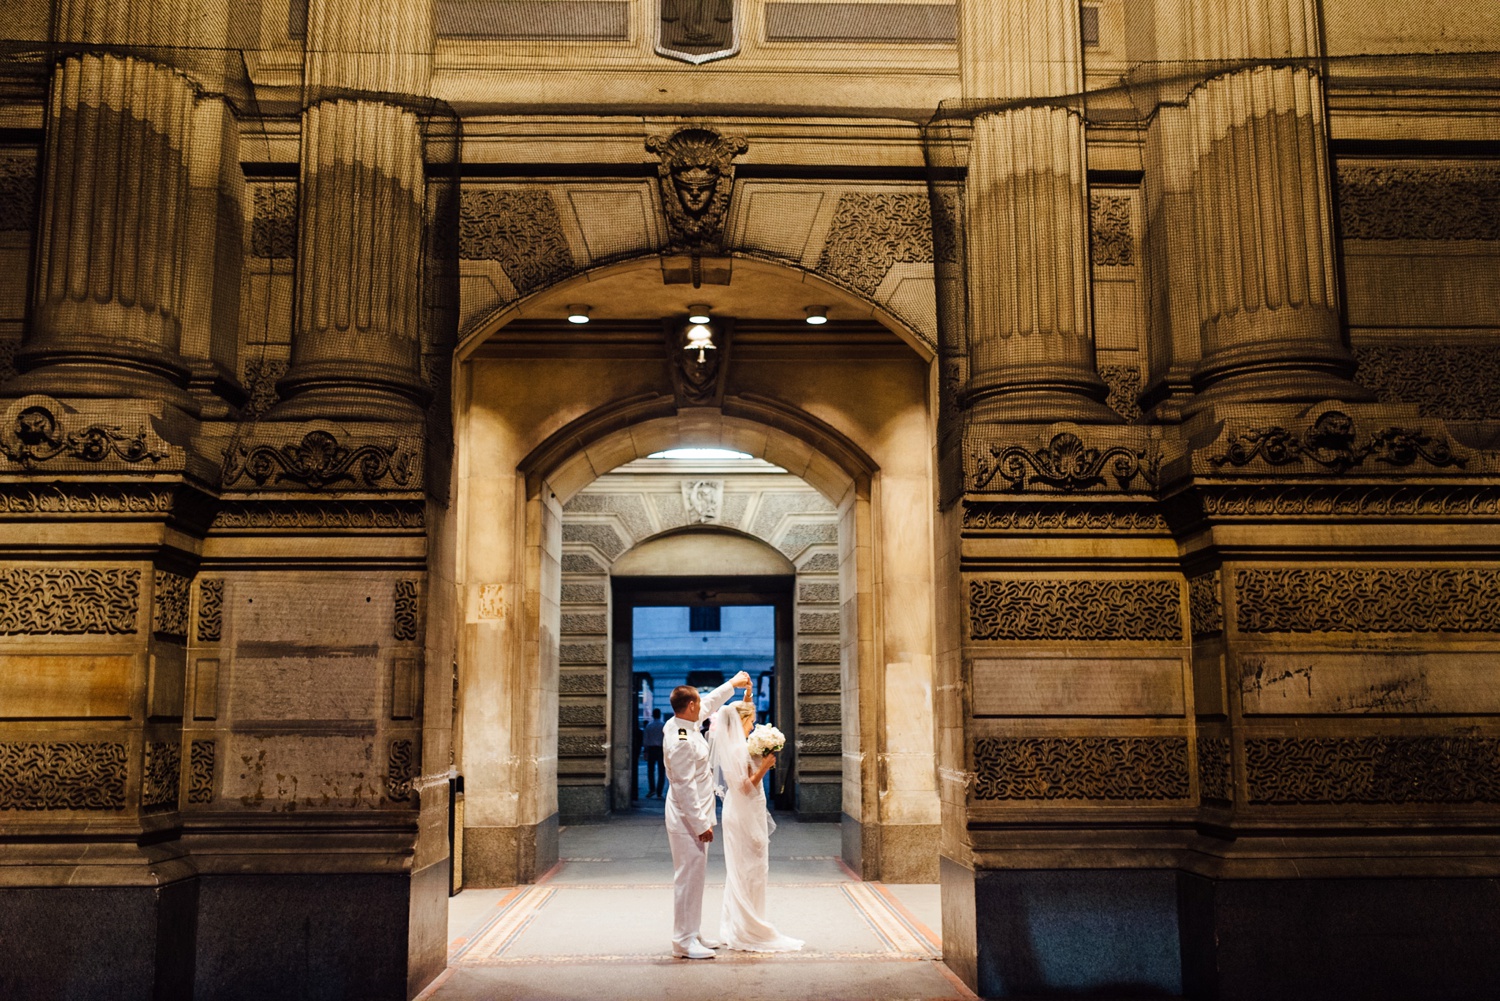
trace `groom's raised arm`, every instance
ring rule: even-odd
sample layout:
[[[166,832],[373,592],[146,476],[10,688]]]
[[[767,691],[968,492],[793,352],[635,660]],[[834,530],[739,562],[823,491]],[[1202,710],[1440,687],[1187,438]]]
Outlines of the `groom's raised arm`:
[[[700,718],[707,719],[726,703],[735,690],[736,682],[745,682],[740,687],[748,686],[748,676],[745,672],[741,672],[732,679],[701,698],[702,711]]]

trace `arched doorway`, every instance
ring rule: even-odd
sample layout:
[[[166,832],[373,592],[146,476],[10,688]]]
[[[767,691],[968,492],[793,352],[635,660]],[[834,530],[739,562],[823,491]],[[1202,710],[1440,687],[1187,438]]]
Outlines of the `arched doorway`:
[[[933,700],[934,626],[934,383],[932,357],[873,318],[873,307],[838,292],[849,314],[815,330],[788,316],[811,294],[802,273],[755,262],[734,277],[738,316],[721,315],[724,359],[711,400],[687,399],[673,377],[674,327],[689,305],[726,292],[664,285],[654,258],[600,276],[585,293],[602,303],[618,290],[627,314],[657,311],[648,324],[632,314],[613,319],[596,306],[591,323],[579,329],[546,314],[551,299],[581,293],[550,290],[510,310],[505,324],[467,338],[455,372],[457,454],[451,542],[463,615],[458,648],[455,765],[466,786],[463,875],[470,886],[508,885],[544,874],[557,857],[560,679],[582,673],[563,663],[566,507],[603,474],[675,446],[715,447],[740,451],[796,475],[824,498],[838,527],[828,571],[840,588],[828,611],[838,619],[837,654],[821,673],[838,676],[838,698],[822,700],[839,725],[838,811],[843,827],[842,857],[857,873],[899,882],[936,882],[939,827]]]

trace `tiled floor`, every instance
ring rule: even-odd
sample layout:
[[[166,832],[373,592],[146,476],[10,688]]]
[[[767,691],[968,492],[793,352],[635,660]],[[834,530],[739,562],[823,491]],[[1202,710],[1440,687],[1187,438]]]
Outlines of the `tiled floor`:
[[[561,864],[537,885],[498,890],[467,890],[450,901],[450,968],[420,997],[437,1001],[586,998],[613,1001],[675,997],[776,1001],[796,999],[949,999],[974,997],[940,962],[938,887],[862,883],[838,860],[839,826],[782,820],[772,840],[770,907],[779,930],[808,942],[803,952],[768,956],[725,951],[714,961],[691,962],[670,958],[671,862],[659,805],[598,825],[568,826],[560,834]],[[723,856],[717,845],[711,852],[703,931],[711,936],[717,932],[723,879]]]

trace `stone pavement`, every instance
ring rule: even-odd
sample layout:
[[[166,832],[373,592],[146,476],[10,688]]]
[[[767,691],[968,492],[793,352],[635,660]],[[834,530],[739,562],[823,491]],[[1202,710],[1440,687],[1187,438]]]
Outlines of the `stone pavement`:
[[[938,886],[889,886],[861,881],[838,860],[839,830],[837,824],[805,824],[782,818],[772,839],[770,909],[779,929],[808,942],[801,953],[766,956],[725,951],[715,961],[679,961],[670,957],[671,861],[658,803],[602,824],[564,827],[560,833],[560,865],[535,885],[493,890],[467,890],[450,900],[450,967],[419,998],[423,1001],[536,1001],[555,999],[753,999],[757,1001],[950,999],[975,998],[940,961]],[[703,929],[708,936],[717,933],[724,869],[718,842],[711,852]]]

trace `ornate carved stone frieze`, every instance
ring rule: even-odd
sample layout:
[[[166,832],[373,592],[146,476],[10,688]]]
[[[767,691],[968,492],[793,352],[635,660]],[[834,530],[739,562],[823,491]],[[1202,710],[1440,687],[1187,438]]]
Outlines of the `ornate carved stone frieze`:
[[[1432,484],[1404,485],[1362,484],[1340,485],[1279,484],[1229,491],[1205,490],[1199,495],[1204,514],[1217,519],[1250,518],[1304,518],[1435,519],[1440,520],[1469,518],[1492,519],[1500,516],[1500,487],[1471,484]]]
[[[396,641],[409,642],[418,641],[420,634],[420,614],[418,588],[419,583],[416,579],[396,580],[394,587],[394,612],[393,637]]]
[[[838,733],[808,733],[799,735],[796,740],[796,745],[798,752],[804,755],[829,754],[842,754],[842,735]]]
[[[1141,391],[1141,373],[1138,367],[1124,365],[1101,365],[1098,372],[1110,390],[1105,404],[1116,413],[1129,422],[1137,421],[1144,415],[1138,402]]]
[[[605,726],[605,709],[603,705],[572,703],[559,705],[559,724],[566,726]]]
[[[42,568],[14,567],[0,571],[0,635],[73,635],[88,634],[117,635],[135,633],[139,598],[140,570],[124,568]]]
[[[497,261],[520,296],[554,283],[575,271],[577,266],[562,227],[561,218],[551,192],[542,188],[465,189],[460,197],[460,256],[464,259]]]
[[[1179,583],[1169,579],[1008,579],[970,581],[968,598],[969,638],[980,641],[1015,640],[1129,640],[1174,641],[1182,639]]]
[[[417,764],[414,740],[408,739],[398,739],[390,742],[388,754],[387,782],[387,795],[390,800],[397,802],[408,802],[413,796],[413,781],[417,773]]]
[[[1048,800],[1182,800],[1190,795],[1187,739],[1183,737],[1036,737],[1014,738],[980,737],[974,744],[974,798],[984,801]]]
[[[188,803],[195,805],[205,805],[211,803],[214,797],[214,777],[216,754],[216,742],[212,740],[192,740],[190,746]]]
[[[1500,804],[1500,739],[1491,737],[1383,736],[1248,738],[1245,745],[1248,796],[1251,803],[1273,805],[1325,805],[1354,804],[1387,805],[1414,803]]]
[[[145,744],[142,779],[141,804],[143,810],[175,809],[178,803],[181,757],[179,744],[171,741],[149,741]]]
[[[335,529],[418,530],[425,526],[425,510],[422,501],[321,501],[315,503],[281,500],[257,502],[227,502],[216,511],[211,530],[314,530]]]
[[[1152,449],[1136,449],[1123,445],[1089,446],[1073,432],[1060,432],[1044,446],[1032,449],[1020,444],[990,444],[986,452],[975,454],[971,484],[973,490],[985,490],[997,478],[1004,481],[1010,490],[1019,492],[1046,487],[1065,492],[1074,492],[1105,485],[1110,478],[1120,491],[1127,491],[1138,478],[1148,489],[1156,487],[1161,457]]]
[[[127,776],[126,744],[119,742],[66,741],[62,742],[0,742],[0,810],[115,810],[124,808]]]
[[[1466,633],[1500,632],[1500,571],[1485,569],[1372,567],[1368,568],[1235,570],[1236,625],[1242,633],[1309,632],[1358,633],[1443,632]]]
[[[693,524],[700,524],[718,521],[723,505],[724,480],[685,480],[681,482],[682,499],[688,523]]]
[[[1365,164],[1346,162],[1338,165],[1337,174],[1341,228],[1347,240],[1500,240],[1500,166],[1492,162],[1478,163]]]
[[[223,578],[206,578],[199,581],[199,599],[197,629],[197,641],[215,643],[222,640],[224,582]]]
[[[805,671],[800,673],[798,685],[799,692],[807,694],[837,694],[841,688],[840,674],[830,671]]]
[[[1169,530],[1164,517],[1154,504],[1137,502],[1093,504],[1077,503],[1017,503],[964,501],[962,526],[966,532],[1004,532],[1163,533]]]
[[[343,444],[328,431],[314,430],[305,434],[300,442],[289,442],[281,445],[257,444],[249,447],[236,444],[226,449],[221,475],[221,486],[231,488],[243,478],[249,478],[258,486],[298,483],[314,490],[341,483],[372,488],[390,485],[406,487],[412,478],[414,455],[402,442],[378,443],[371,442]]]
[[[152,515],[168,513],[174,509],[175,495],[173,490],[119,485],[96,485],[57,482],[43,485],[13,483],[0,486],[0,516],[11,515]]]
[[[269,259],[288,259],[296,257],[297,239],[297,185],[289,180],[255,184],[253,190],[253,206],[250,232],[251,252],[254,256]]]
[[[167,571],[155,570],[154,577],[152,619],[152,632],[177,637],[186,637],[189,605],[190,579]]]
[[[597,758],[603,755],[609,744],[599,736],[565,735],[558,736],[558,752],[561,757]]]
[[[1201,799],[1222,802],[1233,802],[1230,740],[1225,737],[1199,736],[1196,741]]]
[[[564,673],[559,676],[559,695],[596,695],[603,696],[607,694],[606,677],[601,673]]]
[[[748,150],[748,142],[740,136],[726,136],[708,128],[685,128],[669,136],[651,136],[646,139],[645,149],[659,157],[659,192],[667,225],[669,248],[674,251],[715,255],[722,250],[723,224],[733,187],[733,159]]]
[[[810,702],[800,701],[798,705],[798,722],[805,725],[829,724],[836,725],[842,722],[842,706],[837,702]]]
[[[34,226],[37,190],[37,155],[32,150],[0,150],[0,231],[29,232]]]
[[[1358,365],[1358,380],[1375,391],[1382,402],[1415,404],[1423,414],[1450,420],[1477,420],[1500,417],[1500,344],[1357,344],[1352,350]]]
[[[899,263],[930,263],[935,259],[930,201],[926,192],[848,192],[840,195],[818,265],[818,271],[866,295],[874,294],[892,267]]]
[[[1090,246],[1092,263],[1096,266],[1131,266],[1136,262],[1134,237],[1132,223],[1132,200],[1129,195],[1091,192],[1089,201],[1090,209]]]
[[[1223,452],[1208,459],[1214,467],[1232,466],[1245,467],[1257,462],[1276,467],[1313,465],[1339,474],[1363,465],[1368,458],[1391,467],[1408,467],[1421,460],[1435,467],[1465,466],[1467,460],[1455,456],[1446,438],[1432,436],[1420,429],[1392,425],[1379,428],[1361,440],[1353,417],[1339,410],[1326,410],[1301,432],[1276,424],[1253,427],[1232,435]]]
[[[158,463],[170,454],[164,443],[144,426],[130,430],[118,425],[86,420],[73,421],[59,416],[64,408],[54,402],[33,402],[38,398],[32,397],[20,401],[9,409],[0,428],[0,455],[24,469],[31,470],[54,460],[78,460],[92,464],[123,465],[129,469]],[[77,430],[69,430],[68,423],[78,423]]]
[[[1189,579],[1189,603],[1192,632],[1195,639],[1216,635],[1223,630],[1223,615],[1220,571],[1215,570],[1211,573]]]
[[[283,359],[272,359],[252,358],[245,361],[244,376],[244,386],[248,395],[248,400],[244,408],[245,416],[251,418],[260,417],[270,410],[280,399],[275,384],[288,373],[288,362]]]

